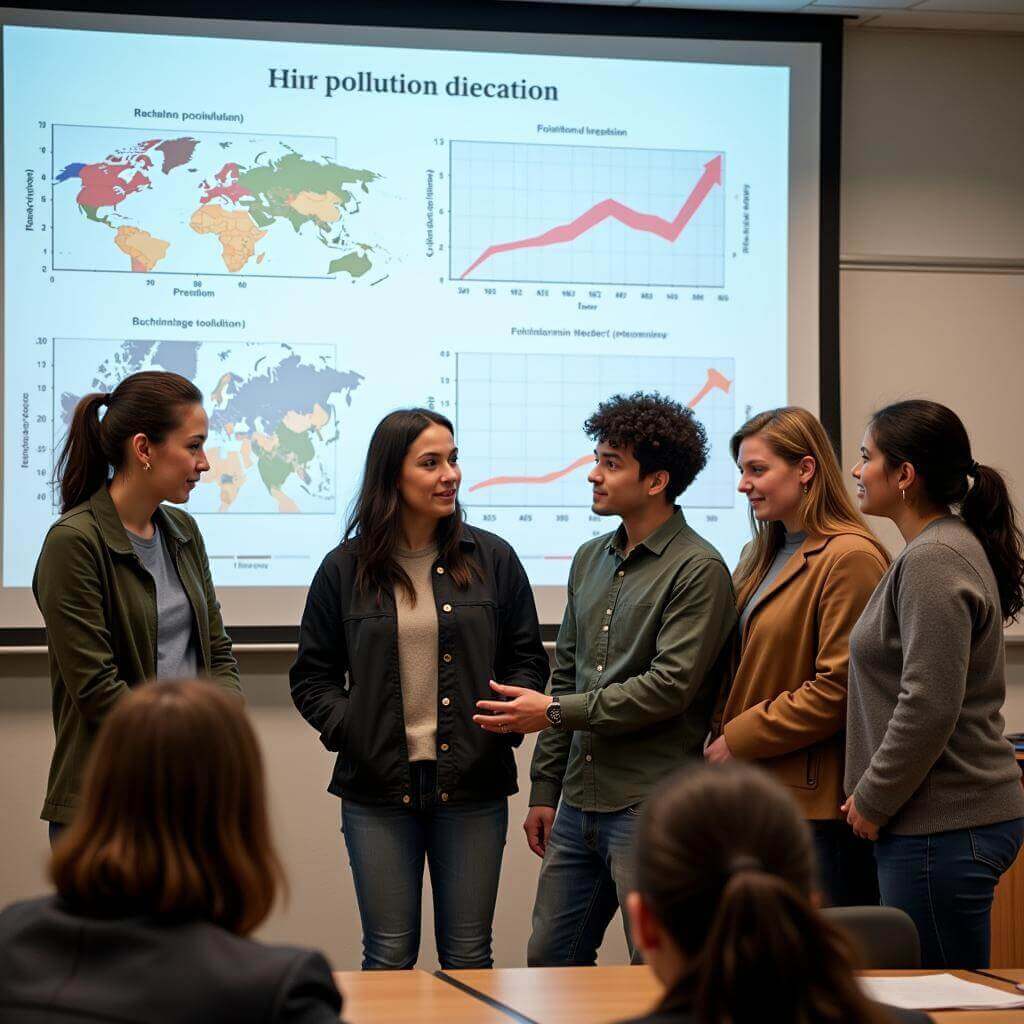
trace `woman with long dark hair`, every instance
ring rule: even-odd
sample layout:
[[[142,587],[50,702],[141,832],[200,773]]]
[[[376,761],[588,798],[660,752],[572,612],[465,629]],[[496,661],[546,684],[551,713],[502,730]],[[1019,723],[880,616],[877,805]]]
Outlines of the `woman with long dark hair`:
[[[72,819],[78,802],[85,759],[99,723],[130,688],[149,679],[203,676],[240,695],[239,673],[223,623],[202,538],[195,521],[186,513],[163,503],[185,503],[208,465],[204,452],[208,426],[199,389],[176,373],[149,371],[125,377],[110,394],[93,393],[79,400],[57,466],[62,513],[45,538],[34,575],[33,590],[47,629],[56,741],[42,817],[50,823],[52,837]]]
[[[878,904],[878,888],[871,844],[851,834],[842,815],[845,723],[850,632],[888,565],[889,555],[855,510],[829,439],[818,419],[801,407],[785,407],[760,413],[741,426],[731,440],[731,451],[741,473],[739,489],[748,499],[754,533],[734,576],[740,620],[730,687],[724,697],[720,728],[705,754],[713,764],[732,758],[754,761],[790,788],[810,824],[816,847],[824,899],[832,905]]]
[[[457,496],[461,476],[451,421],[428,409],[391,412],[377,427],[370,442],[362,485],[342,543],[326,556],[311,585],[301,625],[299,652],[290,674],[293,701],[328,749],[338,754],[329,791],[342,798],[342,828],[352,868],[363,930],[363,969],[411,968],[418,956],[424,859],[430,864],[437,948],[442,968],[491,967],[491,933],[507,820],[507,797],[518,789],[512,749],[523,736],[482,731],[473,721],[477,699],[493,696],[492,682],[543,690],[548,674],[532,593],[522,566],[509,545],[496,536],[465,524]]]
[[[1002,707],[1006,691],[1003,622],[1017,618],[1024,604],[1024,563],[1021,532],[1002,475],[975,460],[964,425],[951,409],[932,401],[914,400],[888,405],[873,416],[863,438],[859,460],[853,469],[862,512],[893,519],[906,542],[866,607],[851,636],[845,813],[856,834],[874,840],[882,902],[905,910],[918,925],[924,967],[984,968],[989,965],[991,907],[996,883],[1013,862],[1024,839],[1024,795],[1011,744],[1003,737]]]
[[[57,895],[13,904],[0,914],[0,1022],[137,1021],[183,1024],[215,1020],[220,1024],[337,1024],[341,1000],[323,955],[309,950],[263,944],[247,938],[267,917],[285,880],[269,831],[263,764],[256,738],[239,700],[200,680],[143,685],[124,697],[104,720],[89,758],[78,815],[55,845],[49,868]]]
[[[698,766],[682,769],[664,781],[644,805],[636,832],[636,890],[628,896],[633,938],[667,992],[654,1012],[637,1024],[759,1024],[767,1018],[785,1024],[880,1024],[895,1020],[928,1022],[924,1014],[896,1011],[869,1003],[857,985],[850,942],[816,910],[814,859],[810,835],[791,794],[756,767],[735,762],[713,768]]]

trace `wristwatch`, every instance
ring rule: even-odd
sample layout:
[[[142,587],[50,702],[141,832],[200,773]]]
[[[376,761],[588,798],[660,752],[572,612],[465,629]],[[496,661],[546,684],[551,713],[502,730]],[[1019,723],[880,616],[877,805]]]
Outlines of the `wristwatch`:
[[[554,728],[561,728],[563,724],[563,715],[559,697],[558,695],[552,695],[552,699],[545,712],[547,719]]]

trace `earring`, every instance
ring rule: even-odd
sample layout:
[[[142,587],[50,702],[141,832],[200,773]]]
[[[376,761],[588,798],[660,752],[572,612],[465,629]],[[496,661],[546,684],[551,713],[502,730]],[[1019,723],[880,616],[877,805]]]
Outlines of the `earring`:
[[[906,489],[901,489],[900,494],[901,492],[901,497],[903,502],[906,503],[907,497],[906,493]]]
[[[151,464],[148,462],[144,462],[144,467],[147,472],[151,470]]]
[[[808,494],[809,490],[808,486],[805,484],[803,485],[802,486],[802,491],[804,495]]]

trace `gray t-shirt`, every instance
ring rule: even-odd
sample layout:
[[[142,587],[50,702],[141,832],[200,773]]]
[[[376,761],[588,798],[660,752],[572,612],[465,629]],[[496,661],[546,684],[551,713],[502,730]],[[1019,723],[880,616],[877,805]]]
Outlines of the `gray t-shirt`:
[[[193,612],[162,534],[154,523],[154,536],[147,541],[130,532],[128,536],[136,553],[155,582],[158,620],[157,651],[157,678],[179,679],[195,677],[198,673],[199,660],[194,627]]]
[[[766,591],[773,583],[791,557],[795,554],[806,539],[806,532],[800,532],[791,533],[786,532],[784,542],[782,546],[777,553],[766,575],[744,606],[740,614],[739,633],[742,637],[748,619],[757,603]]]

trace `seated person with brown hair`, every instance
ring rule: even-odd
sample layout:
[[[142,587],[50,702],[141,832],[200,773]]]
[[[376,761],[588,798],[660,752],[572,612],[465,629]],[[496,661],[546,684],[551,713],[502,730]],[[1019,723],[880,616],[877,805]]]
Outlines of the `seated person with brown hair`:
[[[63,1024],[74,1020],[122,1024],[336,1024],[342,1003],[326,959],[316,951],[262,944],[246,937],[265,920],[285,879],[269,833],[262,759],[254,733],[239,701],[205,681],[149,683],[121,698],[102,725],[87,767],[82,802],[71,825],[56,844],[49,869],[57,894],[11,905],[0,914],[0,1024]]]
[[[927,1024],[927,1015],[870,1003],[857,985],[849,942],[818,911],[811,833],[792,795],[760,769],[732,760],[717,767],[696,766],[679,770],[654,791],[643,808],[636,836],[636,890],[627,897],[633,938],[667,993],[653,1012],[632,1024],[760,1024],[767,1020],[784,1024]]]

